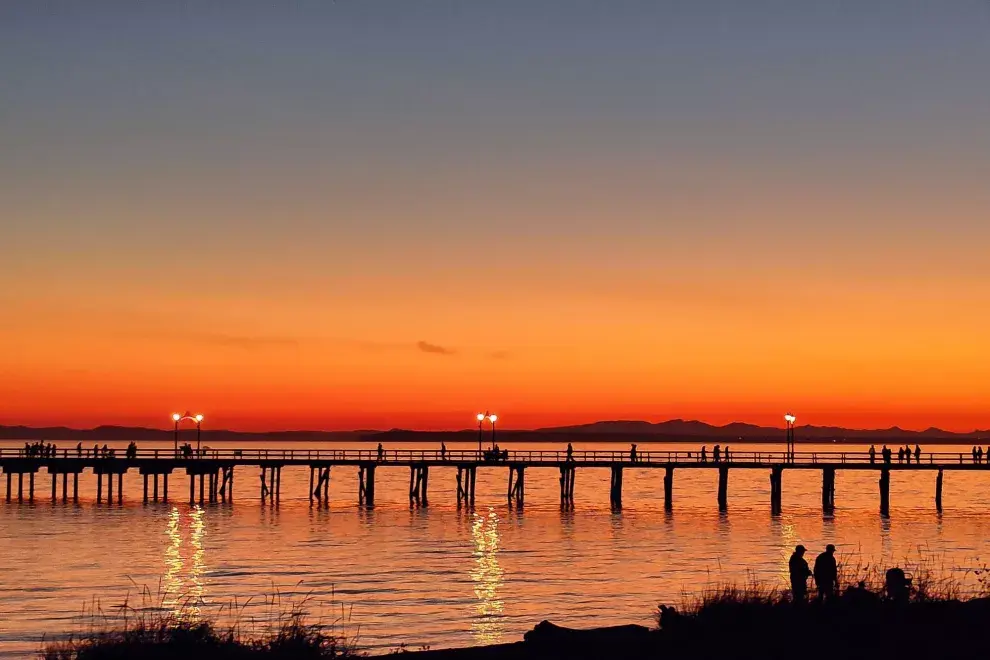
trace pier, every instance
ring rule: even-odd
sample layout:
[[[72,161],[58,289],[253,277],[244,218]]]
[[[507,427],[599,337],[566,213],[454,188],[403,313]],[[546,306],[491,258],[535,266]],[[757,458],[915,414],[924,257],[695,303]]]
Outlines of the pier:
[[[731,458],[716,461],[695,451],[605,451],[505,450],[499,452],[470,450],[352,449],[239,449],[205,450],[193,456],[177,454],[172,449],[139,449],[129,457],[99,455],[91,450],[61,449],[52,456],[28,455],[23,448],[0,448],[0,468],[5,478],[5,502],[35,503],[37,478],[42,471],[49,476],[51,502],[79,502],[79,477],[86,471],[96,477],[96,501],[103,505],[124,502],[124,476],[133,470],[143,478],[143,503],[169,502],[169,478],[188,478],[188,502],[202,504],[233,503],[235,469],[258,471],[258,494],[263,505],[280,503],[282,468],[309,469],[309,501],[316,506],[329,505],[329,487],[332,469],[357,469],[359,505],[374,507],[377,469],[409,469],[409,499],[411,506],[428,506],[431,469],[448,468],[456,475],[456,505],[474,506],[476,499],[477,470],[504,470],[507,479],[506,496],[509,506],[525,506],[525,474],[532,469],[559,470],[560,504],[567,507],[573,506],[578,470],[610,470],[609,502],[614,509],[621,508],[625,470],[654,470],[661,474],[665,511],[674,509],[675,475],[680,470],[716,470],[719,484],[713,501],[721,512],[728,509],[730,475],[733,470],[765,470],[770,478],[770,513],[782,513],[783,473],[791,470],[820,471],[822,482],[822,511],[832,513],[836,502],[835,477],[838,470],[867,470],[877,473],[879,511],[888,516],[890,507],[890,473],[897,470],[934,474],[933,494],[935,508],[941,512],[944,472],[951,471],[990,470],[990,460],[975,459],[967,453],[929,452],[906,461],[886,462],[865,452],[732,452]]]

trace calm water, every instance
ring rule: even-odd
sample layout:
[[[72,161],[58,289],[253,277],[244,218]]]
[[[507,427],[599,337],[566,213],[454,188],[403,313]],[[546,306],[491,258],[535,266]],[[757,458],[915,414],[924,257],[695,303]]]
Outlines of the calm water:
[[[515,640],[542,619],[573,626],[636,622],[648,624],[658,601],[674,602],[713,583],[756,578],[784,586],[788,551],[800,541],[814,553],[831,541],[850,562],[917,561],[920,551],[975,588],[978,578],[970,572],[990,556],[990,517],[986,504],[990,472],[946,472],[943,515],[933,509],[935,472],[892,472],[890,519],[879,516],[876,472],[839,470],[836,477],[836,513],[826,517],[820,511],[820,472],[784,472],[783,516],[770,517],[768,470],[735,470],[730,473],[728,513],[716,511],[716,471],[684,470],[676,473],[673,514],[663,513],[662,470],[626,470],[621,514],[608,510],[608,469],[578,469],[574,510],[560,511],[557,470],[527,470],[525,511],[509,510],[505,497],[507,468],[479,469],[476,508],[456,509],[454,468],[431,469],[429,509],[411,509],[408,502],[408,469],[379,468],[376,481],[376,507],[370,511],[357,508],[357,468],[333,468],[330,510],[309,507],[307,468],[284,468],[280,508],[259,505],[256,470],[238,468],[234,504],[201,508],[182,503],[141,505],[141,478],[134,472],[125,477],[123,506],[95,506],[95,478],[87,473],[81,476],[82,501],[77,505],[48,503],[48,476],[39,474],[36,504],[0,504],[0,541],[4,570],[0,588],[0,655],[35,653],[41,637],[80,629],[80,613],[96,599],[104,610],[136,598],[141,587],[165,591],[166,607],[191,598],[207,614],[238,598],[245,619],[265,614],[264,598],[277,589],[284,599],[311,596],[311,609],[322,609],[329,619],[344,605],[350,613],[347,628],[367,650],[387,650],[399,645],[444,647]],[[187,480],[177,473],[170,482],[170,495],[183,497]],[[687,448],[657,444],[640,450]],[[613,448],[589,443],[575,449]]]

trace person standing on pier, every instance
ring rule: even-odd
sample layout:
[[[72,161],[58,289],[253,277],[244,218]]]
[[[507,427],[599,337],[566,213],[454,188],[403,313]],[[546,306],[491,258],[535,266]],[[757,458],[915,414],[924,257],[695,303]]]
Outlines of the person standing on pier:
[[[729,450],[729,446],[728,445],[724,448],[723,453],[723,457],[725,462],[729,462],[730,458]]]
[[[630,454],[630,458],[631,462],[636,462],[637,460],[637,445],[634,443],[631,444]]]
[[[870,464],[874,464],[875,462],[875,457],[876,453],[875,446],[871,444],[870,448],[869,449],[869,460]]]
[[[706,446],[703,445],[700,452],[700,461],[703,462],[707,462],[707,451]]]
[[[789,560],[789,571],[793,601],[798,604],[805,601],[807,590],[807,579],[811,576],[811,572],[807,562],[804,558],[806,550],[805,546],[798,544],[795,549]]]
[[[442,440],[441,445],[440,453],[441,461],[445,461],[446,459],[446,447],[444,442]]]
[[[382,462],[384,457],[384,452],[382,443],[378,443],[377,450],[377,458],[378,462]]]
[[[920,464],[921,454],[921,450],[920,445],[916,443],[916,445],[914,449],[915,460],[916,464]]]
[[[82,445],[81,440],[77,445],[76,450],[77,454],[77,458],[82,456]]]
[[[568,462],[572,462],[573,460],[573,447],[571,443],[569,442],[567,446],[566,455],[566,461]]]
[[[719,463],[721,458],[721,454],[720,445],[716,444],[713,449],[713,462]]]
[[[832,599],[838,586],[837,563],[834,555],[836,547],[832,544],[828,544],[824,552],[819,555],[816,559],[814,567],[814,578],[818,591],[818,595],[820,600]]]

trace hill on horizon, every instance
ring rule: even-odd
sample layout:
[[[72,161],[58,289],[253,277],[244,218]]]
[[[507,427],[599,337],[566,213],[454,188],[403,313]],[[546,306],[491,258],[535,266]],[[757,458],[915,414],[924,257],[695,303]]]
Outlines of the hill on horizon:
[[[731,438],[736,440],[775,441],[782,437],[785,429],[778,427],[766,427],[740,422],[718,426],[695,420],[674,419],[656,423],[639,420],[610,420],[578,425],[546,427],[529,430],[502,430],[499,435],[507,440],[522,441],[539,441],[547,436],[598,436],[599,441],[655,437],[659,440],[671,441],[698,438]],[[251,442],[274,441],[310,442],[329,441],[370,441],[382,437],[394,438],[402,436],[409,441],[453,434],[476,434],[475,428],[452,431],[419,431],[406,429],[335,431],[297,430],[265,431],[242,431],[212,429],[202,431],[202,441],[240,441]],[[76,429],[62,426],[50,427],[0,426],[0,440],[32,440],[85,442],[90,441],[167,441],[173,438],[174,430],[105,425],[89,429]],[[887,429],[849,429],[836,427],[796,426],[796,437],[800,440],[967,440],[979,440],[990,436],[990,431],[975,431],[967,433],[955,433],[936,428],[914,431],[894,427]],[[179,430],[184,442],[194,430],[185,427]]]

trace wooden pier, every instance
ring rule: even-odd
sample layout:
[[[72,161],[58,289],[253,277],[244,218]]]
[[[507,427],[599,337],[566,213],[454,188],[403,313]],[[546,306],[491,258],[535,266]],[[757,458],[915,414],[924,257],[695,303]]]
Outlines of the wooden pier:
[[[722,512],[728,508],[731,470],[767,470],[770,482],[770,511],[776,515],[782,512],[784,470],[813,470],[822,472],[822,512],[831,513],[835,507],[835,476],[837,470],[868,470],[878,474],[879,511],[888,516],[890,507],[890,473],[896,470],[935,474],[934,507],[941,512],[944,471],[990,470],[990,463],[963,453],[935,452],[906,460],[886,462],[865,452],[732,452],[730,460],[703,460],[697,451],[586,451],[506,450],[499,452],[466,450],[286,449],[232,449],[204,451],[194,456],[177,455],[171,450],[139,450],[130,457],[98,455],[91,450],[59,450],[54,456],[30,456],[24,448],[0,448],[0,467],[6,479],[5,502],[35,502],[37,476],[43,469],[50,479],[51,502],[79,502],[79,477],[87,470],[96,477],[96,502],[119,505],[124,501],[124,476],[133,470],[143,477],[143,503],[169,502],[169,477],[184,473],[189,480],[188,502],[202,504],[233,503],[235,468],[259,470],[259,497],[263,504],[277,505],[280,501],[282,468],[309,468],[309,502],[327,507],[332,469],[358,469],[358,504],[374,507],[376,469],[409,469],[409,499],[411,506],[428,506],[431,469],[448,468],[455,472],[457,505],[475,505],[477,470],[504,470],[507,475],[506,499],[511,506],[525,506],[525,475],[530,468],[559,470],[560,504],[573,507],[577,470],[608,469],[611,475],[609,499],[612,508],[621,509],[625,470],[663,470],[664,510],[673,510],[675,475],[679,470],[715,470],[718,478],[715,502]]]

